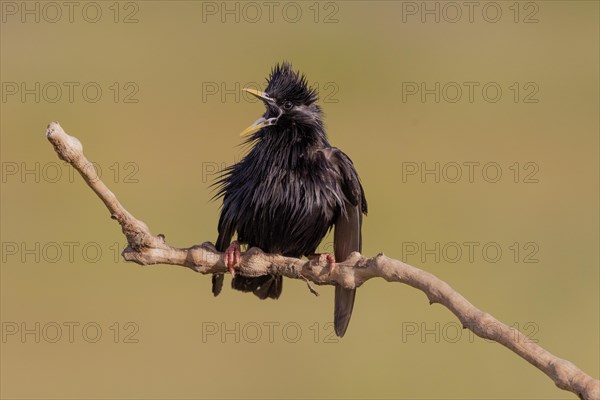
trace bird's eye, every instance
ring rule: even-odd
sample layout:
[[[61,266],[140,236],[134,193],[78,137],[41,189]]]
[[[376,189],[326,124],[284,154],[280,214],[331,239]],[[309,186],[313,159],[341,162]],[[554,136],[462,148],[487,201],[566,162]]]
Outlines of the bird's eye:
[[[285,101],[283,105],[283,108],[288,111],[292,109],[293,106],[292,102],[288,101]]]

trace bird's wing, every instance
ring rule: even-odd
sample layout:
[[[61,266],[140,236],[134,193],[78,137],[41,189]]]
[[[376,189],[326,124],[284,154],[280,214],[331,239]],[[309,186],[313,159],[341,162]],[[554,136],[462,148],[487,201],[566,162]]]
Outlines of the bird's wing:
[[[341,210],[335,223],[334,234],[334,252],[336,261],[344,261],[353,251],[362,251],[362,214],[367,212],[367,204],[364,192],[357,173],[350,158],[339,149],[331,148],[327,157],[337,171],[341,188],[345,198],[345,210]],[[352,314],[357,289],[347,289],[336,285],[335,292],[334,325],[336,334],[341,337],[345,334]]]

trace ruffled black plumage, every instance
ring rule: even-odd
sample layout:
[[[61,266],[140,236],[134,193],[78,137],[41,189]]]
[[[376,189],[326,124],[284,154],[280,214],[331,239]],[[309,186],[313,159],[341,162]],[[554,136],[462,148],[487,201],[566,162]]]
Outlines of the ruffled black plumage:
[[[247,155],[238,163],[224,170],[222,176],[216,183],[218,190],[216,197],[222,197],[223,201],[218,227],[219,235],[216,244],[218,251],[225,251],[236,232],[240,243],[258,247],[266,252],[298,257],[314,254],[322,239],[333,226],[337,225],[334,239],[337,259],[341,261],[352,251],[360,251],[361,214],[367,212],[367,202],[357,173],[349,157],[329,143],[323,126],[321,109],[315,104],[317,97],[316,92],[309,88],[304,76],[294,71],[287,62],[274,67],[265,92],[276,102],[268,105],[264,118],[281,114],[276,125],[263,128],[254,134],[249,142],[252,147]],[[281,277],[244,277],[238,274],[231,283],[234,289],[251,292],[262,298],[279,298],[282,286]],[[338,296],[336,289],[336,333],[343,335],[351,314],[354,300],[354,290]],[[215,278],[213,290],[218,295],[223,275]],[[293,103],[293,108],[284,110],[281,105],[287,102]]]

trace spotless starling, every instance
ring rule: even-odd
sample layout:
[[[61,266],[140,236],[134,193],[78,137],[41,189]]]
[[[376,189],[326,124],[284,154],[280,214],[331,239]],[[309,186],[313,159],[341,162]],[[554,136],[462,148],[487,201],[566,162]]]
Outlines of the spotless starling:
[[[267,111],[255,123],[242,132],[251,148],[248,153],[240,162],[225,169],[216,184],[220,189],[215,197],[222,197],[223,201],[218,227],[217,251],[225,252],[226,263],[233,275],[232,287],[243,292],[251,292],[261,299],[278,299],[282,291],[282,277],[270,275],[249,277],[234,273],[234,267],[239,261],[241,244],[259,248],[268,253],[274,253],[292,257],[313,256],[321,241],[330,229],[334,227],[334,259],[328,254],[328,261],[334,266],[335,260],[343,261],[354,251],[361,251],[362,214],[367,212],[367,201],[357,173],[350,158],[340,150],[330,145],[324,127],[322,110],[317,104],[317,92],[308,85],[305,75],[293,70],[289,63],[283,62],[272,69],[265,92],[252,89],[243,89],[264,102]],[[338,336],[343,336],[350,320],[357,290],[335,286],[334,328]],[[214,274],[213,279],[213,295],[218,295],[223,285],[223,274]],[[230,242],[236,232],[238,241]]]

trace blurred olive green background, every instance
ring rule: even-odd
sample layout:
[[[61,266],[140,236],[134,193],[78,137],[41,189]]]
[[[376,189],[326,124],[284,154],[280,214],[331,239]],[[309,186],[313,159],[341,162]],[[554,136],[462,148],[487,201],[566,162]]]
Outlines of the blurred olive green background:
[[[77,2],[72,23],[64,6],[61,19],[43,3],[3,2],[1,31],[1,155],[3,166],[1,202],[1,316],[4,336],[1,345],[1,397],[8,398],[238,398],[563,399],[575,397],[556,388],[546,376],[502,346],[456,331],[457,319],[441,305],[430,306],[422,293],[404,286],[373,279],[360,288],[350,328],[345,338],[332,344],[333,289],[320,286],[321,297],[311,295],[303,282],[287,280],[280,301],[264,301],[229,289],[229,276],[222,296],[212,298],[209,278],[172,265],[144,267],[122,261],[118,255],[125,243],[119,227],[89,188],[60,163],[43,134],[48,123],[55,120],[83,142],[87,157],[99,164],[105,181],[128,210],[177,247],[216,240],[219,203],[210,201],[215,170],[239,160],[244,153],[238,133],[262,114],[263,106],[235,93],[248,82],[262,84],[273,64],[286,59],[320,86],[330,141],[351,156],[362,178],[371,209],[364,223],[364,254],[374,255],[382,251],[438,275],[475,304],[508,324],[521,328],[548,350],[599,377],[598,102],[598,3],[593,1],[518,3],[517,21],[513,2],[499,2],[503,14],[497,23],[486,22],[479,2],[471,24],[465,6],[462,18],[453,24],[454,11],[439,2],[440,23],[430,15],[421,23],[421,3],[351,1],[276,3],[271,22],[267,6],[259,2],[261,17],[242,2],[140,1],[126,3],[97,2],[102,17],[94,24],[96,6]],[[465,166],[461,181],[415,175],[403,177],[403,166],[422,164],[430,169],[436,162],[443,166],[472,162],[500,164],[502,177],[496,184],[485,181],[478,167],[470,184]],[[403,97],[403,81],[421,84],[478,82],[472,103],[466,90],[454,104],[452,86],[438,104],[432,95]],[[437,259],[425,250],[453,243],[477,242],[473,261],[466,253],[455,263],[451,252]],[[481,87],[490,81],[502,87],[502,96],[495,104],[482,98]],[[497,263],[484,259],[481,248],[491,242],[503,249]],[[33,335],[9,334],[14,327],[34,329],[39,322],[40,342]],[[33,93],[21,98],[21,83],[34,90],[39,81],[39,103]],[[23,7],[39,8],[40,22],[31,14],[21,21]],[[82,335],[84,324],[103,329],[96,344],[94,328]],[[62,336],[52,344],[55,323],[62,327]],[[520,174],[515,184],[511,165],[518,162]],[[412,242],[421,249],[416,255],[406,253]],[[536,165],[535,182],[523,182]],[[67,323],[76,323],[71,344]],[[536,87],[533,104],[523,100]],[[239,333],[230,333],[221,338],[221,327]],[[58,99],[53,82],[64,89]],[[96,86],[103,95],[94,103]],[[514,100],[514,81],[521,89]],[[258,325],[262,336],[253,344]],[[75,88],[70,100],[67,85]]]

